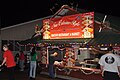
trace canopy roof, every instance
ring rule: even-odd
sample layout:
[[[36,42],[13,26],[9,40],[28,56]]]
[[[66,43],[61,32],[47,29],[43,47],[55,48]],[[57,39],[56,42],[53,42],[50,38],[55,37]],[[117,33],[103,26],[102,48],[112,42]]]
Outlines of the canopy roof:
[[[47,42],[50,43],[56,43],[60,42],[61,44],[64,43],[69,43],[73,42],[74,44],[74,42],[79,43],[83,42],[84,43],[86,42],[92,45],[99,44],[120,44],[120,23],[119,25],[120,18],[108,15],[106,19],[106,21],[109,21],[110,25],[109,27],[105,27],[104,30],[103,28],[101,32],[99,32],[99,27],[103,24],[101,24],[103,20],[105,15],[104,14],[96,13],[95,14],[94,18],[95,22],[94,24],[95,30],[93,31],[95,31],[94,35],[96,36],[92,39],[72,39],[56,40],[42,40],[42,36],[38,36],[24,41],[20,42],[20,44],[37,43]],[[77,13],[91,12],[86,10],[81,10],[81,9],[77,11],[72,8],[68,7],[70,6],[64,5],[50,18],[55,18],[64,16],[68,15],[79,14]]]

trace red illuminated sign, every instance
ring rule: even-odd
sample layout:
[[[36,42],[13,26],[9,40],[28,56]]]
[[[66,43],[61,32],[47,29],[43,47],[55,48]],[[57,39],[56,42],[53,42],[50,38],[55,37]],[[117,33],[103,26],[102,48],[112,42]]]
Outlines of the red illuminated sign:
[[[43,28],[44,30],[43,35],[43,39],[62,39],[77,38],[94,38],[94,34],[93,36],[94,30],[94,25],[93,27],[94,21],[94,12],[90,12],[88,13],[78,14],[67,16],[62,17],[58,18],[55,18],[43,20]]]

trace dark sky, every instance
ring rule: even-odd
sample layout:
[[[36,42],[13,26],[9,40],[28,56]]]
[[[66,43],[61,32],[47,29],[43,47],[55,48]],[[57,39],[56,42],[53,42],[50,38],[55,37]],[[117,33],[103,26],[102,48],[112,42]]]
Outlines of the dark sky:
[[[14,25],[25,22],[37,19],[51,15],[57,11],[62,5],[67,4],[70,6],[72,2],[74,7],[78,2],[78,8],[82,9],[86,9],[88,10],[102,13],[115,16],[120,17],[119,4],[117,5],[118,2],[115,1],[115,2],[108,0],[103,1],[101,0],[14,0],[16,1],[8,0],[4,0],[2,7],[1,25],[2,28],[5,27]],[[49,8],[53,8],[54,5],[55,9],[54,7],[53,12],[49,10],[51,9]]]

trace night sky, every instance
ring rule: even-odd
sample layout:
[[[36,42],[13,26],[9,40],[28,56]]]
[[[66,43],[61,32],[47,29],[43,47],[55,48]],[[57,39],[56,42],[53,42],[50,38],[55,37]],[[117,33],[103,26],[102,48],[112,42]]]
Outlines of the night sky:
[[[14,25],[25,22],[37,19],[51,15],[55,13],[62,5],[66,4],[70,6],[73,5],[75,7],[78,2],[78,8],[83,9],[89,10],[91,11],[98,12],[109,15],[120,17],[119,4],[117,5],[118,2],[115,1],[115,2],[108,0],[104,1],[100,0],[14,0],[16,1],[8,0],[4,0],[2,7],[1,25],[2,29],[4,27],[6,27]],[[52,10],[52,11],[50,10],[51,8]]]

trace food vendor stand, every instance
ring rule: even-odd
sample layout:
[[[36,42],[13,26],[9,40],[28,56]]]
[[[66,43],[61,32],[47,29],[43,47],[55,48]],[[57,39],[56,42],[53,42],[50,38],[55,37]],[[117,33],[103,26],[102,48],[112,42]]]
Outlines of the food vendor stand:
[[[55,62],[55,71],[56,77],[60,77],[68,79],[70,78],[72,79],[91,80],[103,80],[101,74],[100,67],[98,63],[99,59],[105,52],[99,49],[102,47],[105,48],[112,45],[109,42],[109,45],[105,45],[105,42],[107,42],[111,41],[105,38],[104,43],[103,45],[102,41],[103,42],[102,38],[100,38],[98,37],[104,37],[100,35],[105,34],[103,33],[97,32],[99,31],[99,27],[100,25],[95,22],[94,19],[94,12],[81,13],[81,14],[65,5],[63,6],[62,6],[60,10],[53,15],[50,19],[44,19],[43,22],[43,27],[41,30],[43,34],[43,39],[37,42],[39,47],[41,47],[40,51],[41,57],[40,65],[42,70],[41,74],[44,73],[48,73],[49,55],[54,52],[54,49],[57,49],[59,55],[58,56]],[[119,34],[112,32],[114,34],[111,34],[119,39]],[[110,34],[112,30],[107,30],[107,33],[104,35],[108,36],[109,32]],[[61,18],[60,14],[64,14]],[[101,31],[103,32],[107,29],[103,30]],[[114,39],[114,38],[109,37],[109,38]],[[65,15],[66,14],[71,14],[69,15]],[[114,45],[116,43],[115,41]],[[96,44],[99,43],[101,44]]]
[[[59,14],[61,11],[62,10],[68,8],[68,6],[63,6],[52,18],[43,20],[43,40],[49,40],[50,42],[50,43],[46,41],[46,44],[55,43],[52,41],[56,41],[58,44],[57,46],[51,45],[46,46],[46,50],[42,51],[42,55],[43,55],[41,58],[41,65],[44,65],[42,72],[48,72],[48,66],[47,66],[49,63],[49,59],[48,59],[50,54],[53,53],[54,53],[54,49],[57,49],[59,55],[54,64],[55,66],[55,73],[57,78],[57,75],[66,76],[70,77],[75,78],[86,80],[90,78],[90,77],[94,80],[99,79],[97,80],[102,80],[101,74],[100,73],[100,69],[96,69],[98,62],[94,60],[90,59],[91,60],[87,60],[87,58],[91,58],[89,54],[89,49],[91,48],[86,48],[86,46],[80,48],[80,46],[86,45],[87,41],[88,43],[93,37],[94,39],[94,12],[91,12],[79,14],[73,14],[68,16],[58,17],[56,19],[55,15]],[[79,38],[83,39],[81,43],[80,41],[80,44],[70,44],[67,41],[68,40],[75,39],[79,39],[77,38],[81,39]],[[67,43],[68,43],[68,45],[66,44]],[[71,9],[70,7],[69,9]],[[65,41],[67,42],[63,42]],[[61,43],[62,42],[64,43]],[[61,46],[62,45],[64,46]],[[81,54],[78,54],[79,53]]]

